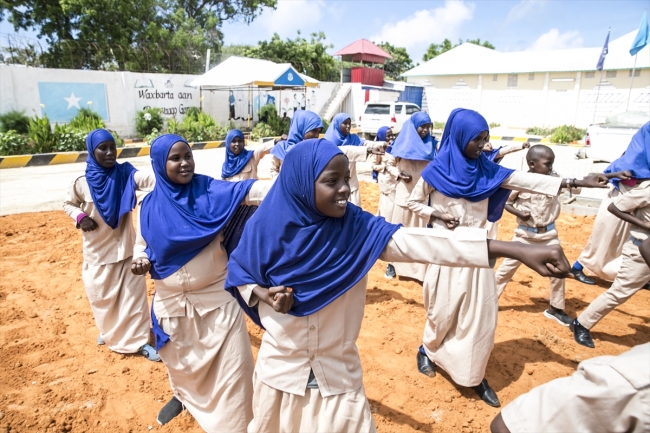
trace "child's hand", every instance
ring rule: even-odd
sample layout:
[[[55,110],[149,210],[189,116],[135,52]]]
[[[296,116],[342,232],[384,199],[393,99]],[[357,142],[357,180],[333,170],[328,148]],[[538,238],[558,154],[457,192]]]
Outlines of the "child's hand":
[[[531,147],[529,146],[531,146],[529,142],[527,141],[528,142],[524,142],[522,145],[522,149],[526,149]]]
[[[406,183],[410,183],[412,180],[412,176],[403,172],[400,172],[399,177],[402,180]]]
[[[79,225],[82,230],[82,231],[87,232],[96,230],[98,227],[97,223],[91,218],[87,216],[80,221]]]
[[[376,155],[381,155],[385,154],[385,150],[387,146],[388,145],[384,142],[376,142],[371,146],[369,148],[369,152]]]
[[[528,211],[519,211],[518,217],[519,216],[522,220],[526,220],[530,219],[531,215],[532,214]]]
[[[293,292],[291,288],[279,287],[272,287],[268,289],[268,299],[271,305],[275,311],[280,313],[285,314],[289,311],[293,304],[294,300]]]
[[[605,175],[601,174],[595,174],[593,175],[587,176],[580,180],[576,180],[576,187],[599,188],[607,188],[608,184],[608,179]]]
[[[617,176],[616,177],[622,180],[628,180],[633,177],[633,175],[631,171],[627,170],[624,170],[616,173]]]
[[[282,134],[279,138],[275,138],[274,140],[274,144],[276,144],[280,141],[287,140],[288,137],[287,134]]]
[[[448,213],[441,214],[438,218],[444,222],[446,227],[451,230],[455,229],[459,224],[459,218],[452,215]]]
[[[131,269],[132,273],[136,275],[145,275],[151,268],[151,264],[149,260],[145,258],[140,258],[132,260]]]
[[[646,221],[647,222],[643,222],[645,223],[643,224],[645,228],[650,230],[650,222]]]
[[[566,278],[570,273],[570,265],[562,249],[559,245],[552,245],[548,246],[538,245],[527,245],[521,244],[516,247],[523,249],[520,253],[516,255],[517,259],[542,276],[560,278]],[[512,244],[520,244],[517,242],[512,242]]]

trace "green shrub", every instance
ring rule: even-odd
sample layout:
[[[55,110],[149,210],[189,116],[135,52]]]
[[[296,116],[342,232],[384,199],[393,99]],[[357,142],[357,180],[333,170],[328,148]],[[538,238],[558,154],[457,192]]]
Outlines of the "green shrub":
[[[151,146],[153,141],[159,136],[163,134],[162,132],[159,132],[159,130],[155,128],[145,137],[146,144],[149,146]]]
[[[526,130],[526,134],[532,135],[536,135],[544,137],[551,135],[554,129],[542,127],[533,127]]]
[[[322,133],[325,133],[329,127],[330,123],[327,119],[321,118],[321,120],[323,124],[323,128]],[[288,133],[288,129],[287,127],[287,131]]]
[[[433,129],[444,129],[446,122],[433,121]]]
[[[96,129],[104,128],[105,127],[104,123],[99,114],[95,112],[88,108],[81,108],[72,120],[68,124],[72,129],[80,131],[86,133],[86,134]]]
[[[582,139],[587,132],[583,129],[577,128],[573,126],[567,125],[563,125],[554,129],[551,136],[551,142],[556,143],[560,143],[564,144],[573,142]]]
[[[30,152],[28,139],[25,135],[19,134],[14,130],[10,130],[6,132],[0,132],[0,155],[4,156],[29,154]]]
[[[45,114],[42,118],[35,116],[30,119],[28,131],[28,135],[33,144],[33,149],[34,153],[48,153],[52,152],[56,144],[56,138],[52,130],[49,119]]]
[[[150,135],[154,129],[162,132],[164,124],[164,120],[162,116],[162,110],[159,108],[147,108],[144,110],[138,111],[136,115],[136,130],[140,137],[146,137]]]
[[[86,150],[85,140],[87,133],[82,131],[67,124],[59,125],[56,123],[54,128],[55,144],[52,151],[58,152],[81,151]]]
[[[491,122],[490,124],[489,122],[489,127],[492,128],[500,127],[501,126],[500,124],[495,122]]]
[[[177,121],[175,118],[172,118],[167,121],[166,128],[166,132],[171,134],[175,134],[183,136],[183,128],[182,123]]]
[[[20,134],[27,134],[29,126],[29,117],[25,115],[22,111],[13,110],[6,113],[0,115],[0,132],[7,132],[12,130]]]
[[[122,147],[124,146],[124,142],[115,131],[108,131],[112,134],[116,144],[116,147]]]
[[[264,123],[266,125],[271,128],[272,132],[269,136],[279,136],[288,133],[290,122],[284,121],[277,113],[277,107],[273,104],[267,104],[261,108],[259,114],[261,121],[260,123]]]
[[[200,111],[198,114],[192,112],[190,116],[185,116],[182,123],[175,122],[171,124],[172,128],[176,129],[176,133],[182,136],[189,142],[201,142],[219,140],[224,139],[228,131],[228,129],[221,127],[209,114]],[[168,132],[170,127],[168,122]]]
[[[275,133],[272,127],[262,122],[258,122],[252,130],[250,134],[250,139],[254,141],[259,141],[261,138],[274,136]]]
[[[193,120],[197,120],[199,115],[201,111],[199,107],[189,107],[185,112],[184,114],[185,118],[190,118]]]

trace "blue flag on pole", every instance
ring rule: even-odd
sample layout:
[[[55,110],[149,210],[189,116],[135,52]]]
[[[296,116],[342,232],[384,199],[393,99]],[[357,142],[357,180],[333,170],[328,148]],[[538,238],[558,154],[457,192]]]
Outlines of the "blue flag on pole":
[[[603,70],[605,57],[608,53],[608,45],[610,33],[611,30],[608,30],[608,34],[605,41],[600,57],[597,64],[597,70],[601,71]]]
[[[105,122],[109,120],[105,85],[101,83],[56,82],[55,82],[39,82],[38,85],[40,100],[43,114],[46,114],[51,121],[56,122],[69,122],[78,112],[80,108],[89,108],[98,113]]]
[[[647,12],[644,11],[643,17],[642,17],[637,34],[629,51],[631,56],[635,55],[648,44],[649,30],[649,26],[647,18]]]

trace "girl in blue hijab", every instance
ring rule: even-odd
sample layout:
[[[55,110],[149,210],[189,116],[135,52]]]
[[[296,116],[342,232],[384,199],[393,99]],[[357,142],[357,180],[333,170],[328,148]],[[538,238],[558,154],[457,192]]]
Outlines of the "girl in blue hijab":
[[[345,113],[339,113],[334,117],[325,134],[324,138],[338,146],[359,146],[363,145],[363,140],[358,135],[350,133],[351,123],[351,117]]]
[[[108,346],[112,351],[123,354],[140,353],[152,361],[160,360],[154,348],[148,345],[149,335],[149,317],[145,281],[131,273],[129,269],[135,240],[135,233],[130,214],[136,203],[135,189],[152,189],[154,182],[153,176],[141,174],[129,163],[118,164],[116,144],[111,133],[103,129],[98,129],[89,133],[86,139],[88,153],[85,176],[78,177],[72,184],[64,205],[65,211],[83,232],[83,281],[97,327],[100,333],[96,343]]]
[[[424,170],[409,199],[409,208],[438,230],[456,230],[460,227],[477,227],[485,229],[487,221],[497,221],[501,215],[510,190],[538,193],[553,196],[557,195],[569,182],[565,179],[532,173],[516,173],[488,160],[482,152],[484,146],[489,140],[489,125],[482,115],[472,110],[454,109],[450,115],[445,127],[437,156]],[[498,307],[498,298],[493,269],[467,267],[462,269],[431,265],[427,269],[424,284],[424,302],[427,315],[423,343],[417,354],[420,372],[430,376],[434,370],[434,364],[445,370],[456,384],[473,388],[482,400],[492,406],[500,406],[498,398],[484,377],[489,357],[494,344]],[[600,185],[604,180],[594,178],[591,182],[583,183],[577,186]]]
[[[174,398],[159,412],[158,421],[163,425],[181,412],[184,405],[205,431],[244,431],[251,417],[253,359],[243,313],[237,302],[223,287],[226,276],[227,254],[222,244],[227,224],[241,204],[258,205],[264,190],[264,184],[251,179],[238,182],[226,182],[195,173],[193,154],[187,142],[181,136],[166,134],[155,139],[151,147],[152,166],[156,177],[156,187],[143,200],[140,213],[139,235],[132,267],[134,273],[142,275],[149,271],[157,287],[152,306],[152,322],[157,348],[168,371]]]
[[[322,120],[318,114],[308,110],[300,110],[294,112],[291,122],[288,134],[288,138],[279,142],[271,151],[273,158],[271,168],[271,177],[274,178],[278,176],[282,162],[287,154],[297,143],[310,138],[317,138],[323,129],[323,125]]]
[[[222,167],[222,179],[228,179],[240,173],[249,162],[254,155],[253,151],[245,149],[245,139],[243,134],[239,129],[235,129],[228,132],[225,139],[226,157]]]
[[[360,358],[356,344],[364,314],[367,274],[377,259],[442,264],[448,266],[488,266],[488,251],[496,245],[511,247],[509,243],[486,244],[485,231],[467,229],[462,233],[404,228],[388,223],[382,217],[375,217],[346,201],[351,190],[347,184],[348,160],[339,148],[327,140],[310,139],[297,144],[285,159],[283,169],[258,211],[247,224],[240,244],[230,257],[226,285],[229,290],[238,290],[250,305],[258,304],[262,323],[266,329],[258,353],[254,385],[255,391],[254,416],[248,431],[374,431],[375,427],[363,387]],[[563,258],[564,271],[570,267]],[[535,269],[547,269],[544,264]]]

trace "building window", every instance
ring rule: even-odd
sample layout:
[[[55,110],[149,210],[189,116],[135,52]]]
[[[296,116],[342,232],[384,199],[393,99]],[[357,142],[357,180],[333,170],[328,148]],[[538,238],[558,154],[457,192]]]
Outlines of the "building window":
[[[518,74],[510,74],[508,75],[507,86],[508,88],[512,88],[517,87],[518,78]]]
[[[585,72],[585,78],[595,78],[595,71],[587,71],[589,72]]]
[[[615,71],[606,71],[606,78],[616,78],[617,72],[617,71],[613,70]]]
[[[528,78],[529,81],[533,81],[535,78],[535,74],[533,73],[529,73]]]
[[[640,70],[636,70],[635,68],[634,73],[634,77],[639,77],[640,75]],[[630,70],[629,73],[629,77],[632,77],[633,70]]]
[[[496,82],[498,79],[498,74],[493,74],[492,79],[493,82]]]

